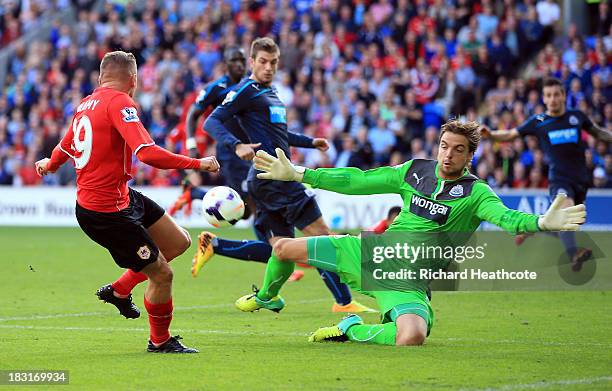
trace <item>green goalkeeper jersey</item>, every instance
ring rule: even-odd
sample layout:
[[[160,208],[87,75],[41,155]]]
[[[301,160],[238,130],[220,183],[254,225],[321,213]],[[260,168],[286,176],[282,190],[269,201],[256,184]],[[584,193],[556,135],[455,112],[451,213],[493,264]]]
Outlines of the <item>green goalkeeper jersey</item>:
[[[467,169],[461,177],[455,180],[446,180],[438,177],[438,163],[434,160],[414,159],[393,167],[382,167],[365,171],[355,168],[305,169],[303,182],[318,188],[351,195],[365,195],[389,193],[397,193],[403,198],[403,206],[401,212],[387,231],[438,232],[456,232],[471,233],[475,231],[482,221],[488,221],[511,233],[534,232],[539,230],[537,221],[539,216],[520,212],[506,207],[486,182],[469,173]]]

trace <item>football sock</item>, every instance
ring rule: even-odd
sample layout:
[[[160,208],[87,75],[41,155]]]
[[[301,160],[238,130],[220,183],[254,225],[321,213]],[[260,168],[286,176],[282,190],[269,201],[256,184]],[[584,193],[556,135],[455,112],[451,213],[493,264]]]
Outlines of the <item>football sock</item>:
[[[567,231],[561,231],[563,232],[559,232],[559,237],[563,244],[565,248],[567,254],[570,259],[572,259],[572,258],[576,252],[576,247],[575,232]]]
[[[278,295],[280,289],[290,276],[294,270],[295,266],[294,262],[285,262],[281,261],[273,254],[268,261],[264,278],[263,284],[257,295],[258,298],[262,300],[268,300]]]
[[[318,271],[322,279],[331,293],[332,293],[335,299],[336,303],[343,306],[349,304],[352,300],[351,293],[347,285],[341,282],[339,276],[335,273],[321,269],[317,268]]]
[[[193,187],[190,192],[190,195],[192,200],[197,199],[203,199],[204,195],[206,194],[206,190],[203,189],[198,187]]]
[[[218,238],[214,238],[212,242],[215,254],[243,260],[266,263],[270,257],[272,252],[272,246],[268,243],[256,240],[229,240]]]
[[[396,339],[396,325],[393,321],[388,323],[369,325],[353,325],[347,330],[346,334],[350,341],[357,342],[364,342],[385,345],[395,345]]]
[[[119,295],[125,297],[130,294],[134,287],[141,282],[147,280],[147,276],[140,272],[135,272],[131,269],[127,269],[116,281],[111,284],[114,291]]]
[[[145,307],[148,313],[150,328],[150,340],[157,346],[161,345],[170,338],[169,328],[172,318],[173,305],[172,298],[166,303],[160,304],[151,304],[145,296],[144,301]]]

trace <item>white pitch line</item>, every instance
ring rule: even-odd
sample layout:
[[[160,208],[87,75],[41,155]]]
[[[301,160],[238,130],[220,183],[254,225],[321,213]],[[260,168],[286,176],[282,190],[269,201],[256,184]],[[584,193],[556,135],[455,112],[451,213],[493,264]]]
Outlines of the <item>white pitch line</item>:
[[[72,317],[105,316],[116,315],[116,312],[85,312],[81,313],[72,313],[56,314],[36,315],[24,316],[0,318],[0,322],[12,321],[29,320],[51,319]],[[174,307],[174,311],[182,311],[198,309],[227,308],[233,307],[233,304],[225,303],[219,303],[221,304],[216,304],[193,306],[180,306]],[[291,302],[291,304],[303,305],[304,304],[312,304],[329,301],[329,299],[314,299],[312,300],[303,300]]]
[[[136,327],[130,328],[102,327],[59,326],[10,325],[0,325],[0,329],[29,330],[47,330],[70,331],[96,331],[107,332],[111,331],[118,332],[148,332],[149,328],[140,328]],[[540,341],[523,341],[501,340],[472,339],[464,338],[435,338],[428,339],[434,341],[447,341],[474,342],[492,344],[507,344],[544,345],[555,345],[564,346],[568,345],[599,346],[610,346],[605,344],[577,343],[560,343]],[[307,333],[276,332],[270,333],[266,332],[246,331],[215,330],[211,329],[178,329],[172,328],[173,332],[205,334],[242,335],[282,336],[305,336],[310,335]]]
[[[600,377],[577,379],[569,380],[547,381],[543,381],[534,383],[522,384],[510,384],[499,387],[475,389],[462,389],[459,391],[507,391],[529,389],[541,389],[562,386],[567,386],[583,384],[592,384],[604,382],[612,382],[612,376],[604,376]]]
[[[433,341],[439,340],[442,341],[470,342],[496,344],[560,346],[589,346],[612,347],[612,344],[607,343],[587,342],[565,342],[543,341],[511,340],[490,340],[482,338],[458,338],[454,337],[442,338],[434,337],[427,339]],[[54,319],[76,317],[115,316],[116,312],[85,312],[79,313],[53,314],[0,318],[0,322],[27,320],[35,320]],[[227,303],[221,303],[217,304],[213,304],[194,306],[179,306],[174,308],[175,311],[185,311],[197,309],[228,308],[233,307],[233,304]],[[322,299],[301,300],[290,303],[299,305],[313,304],[330,301],[326,299]],[[218,330],[195,330],[194,333],[217,334],[234,334],[236,333]],[[136,331],[148,331],[140,328],[131,329],[83,328],[83,330],[89,330],[93,331],[97,330]],[[7,325],[0,325],[0,328],[11,329],[9,328],[22,329],[35,329],[35,326],[20,326],[10,327]],[[58,327],[50,329],[59,330],[78,330],[81,328],[75,327]],[[289,335],[297,335],[302,336],[308,334],[286,334]],[[280,335],[278,332],[269,335]],[[247,333],[242,335],[249,335],[254,333]],[[53,327],[51,326],[39,326],[42,327]],[[187,330],[183,332],[192,332]]]
[[[220,308],[229,307],[234,308],[234,304],[222,303],[217,304],[206,305],[196,306],[183,306],[175,307],[175,309],[180,310],[203,309],[216,308]],[[292,301],[288,304],[290,305],[297,304],[295,305],[312,304],[324,302],[330,302],[330,299],[326,299],[320,298],[322,299],[300,300],[296,301]]]
[[[149,328],[124,328],[102,327],[56,326],[43,326],[21,325],[0,325],[0,329],[38,330],[76,331],[85,331],[90,332],[94,331],[105,332],[130,332],[149,333]],[[211,334],[230,335],[245,336],[249,335],[256,336],[278,336],[301,337],[305,337],[309,335],[307,333],[275,332],[240,331],[223,330],[188,329],[171,328],[172,333],[203,334]]]
[[[57,318],[80,317],[95,316],[99,316],[107,313],[101,312],[85,312],[83,313],[73,313],[59,314],[39,315],[35,315],[18,317],[14,317],[0,318],[0,322],[10,321],[25,320],[53,319]]]
[[[590,342],[565,342],[543,341],[513,340],[495,340],[494,342],[498,344],[533,344],[549,346],[595,346],[612,347],[612,344],[608,343]],[[452,341],[465,342],[470,342],[487,343],[492,341],[487,339],[481,338],[462,338],[450,337],[448,338],[444,338],[444,340]],[[435,336],[434,338],[429,338],[436,340]]]

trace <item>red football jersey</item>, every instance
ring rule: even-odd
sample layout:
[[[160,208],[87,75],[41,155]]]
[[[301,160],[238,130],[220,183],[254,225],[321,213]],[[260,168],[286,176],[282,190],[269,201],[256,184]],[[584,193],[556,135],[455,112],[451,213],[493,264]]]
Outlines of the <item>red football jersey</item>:
[[[60,143],[60,148],[74,160],[77,176],[77,203],[85,209],[101,212],[117,212],[129,206],[129,198],[127,182],[131,179],[131,170],[132,154],[144,147],[155,145],[149,134],[140,121],[135,103],[130,96],[120,91],[105,87],[100,87],[82,100],[76,110],[70,127]]]
[[[186,131],[186,123],[187,115],[192,105],[196,101],[198,94],[197,90],[186,96],[182,103],[182,114],[176,127],[171,131],[166,140],[175,146],[173,151],[188,156],[188,151],[186,147],[186,140],[187,136]],[[203,124],[205,120],[210,114],[213,111],[209,106],[197,122],[194,136],[196,140],[196,145],[198,150],[199,156],[204,156],[209,144],[214,143],[214,140],[210,136],[203,128]]]

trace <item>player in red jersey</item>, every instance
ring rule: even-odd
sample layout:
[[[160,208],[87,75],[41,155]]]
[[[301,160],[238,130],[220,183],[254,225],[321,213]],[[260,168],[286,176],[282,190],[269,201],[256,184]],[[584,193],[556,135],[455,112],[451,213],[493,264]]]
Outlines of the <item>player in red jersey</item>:
[[[93,240],[108,250],[118,266],[128,269],[118,280],[99,289],[97,293],[100,300],[114,304],[126,318],[137,318],[140,314],[129,293],[135,285],[148,278],[149,282],[145,292],[144,303],[148,313],[151,333],[147,351],[163,353],[196,353],[197,350],[185,347],[179,341],[180,337],[171,337],[169,331],[173,308],[171,293],[173,271],[167,263],[188,249],[191,243],[188,233],[182,228],[152,200],[127,186],[130,177],[132,152],[143,162],[159,169],[196,169],[216,172],[220,168],[215,157],[196,159],[174,154],[156,145],[140,121],[133,98],[137,84],[137,68],[134,56],[130,53],[116,51],[105,54],[100,66],[99,87],[90,95],[83,99],[75,111],[71,126],[50,157],[35,163],[39,175],[55,172],[69,157],[73,159],[77,174],[77,193],[76,216],[81,229]]]

